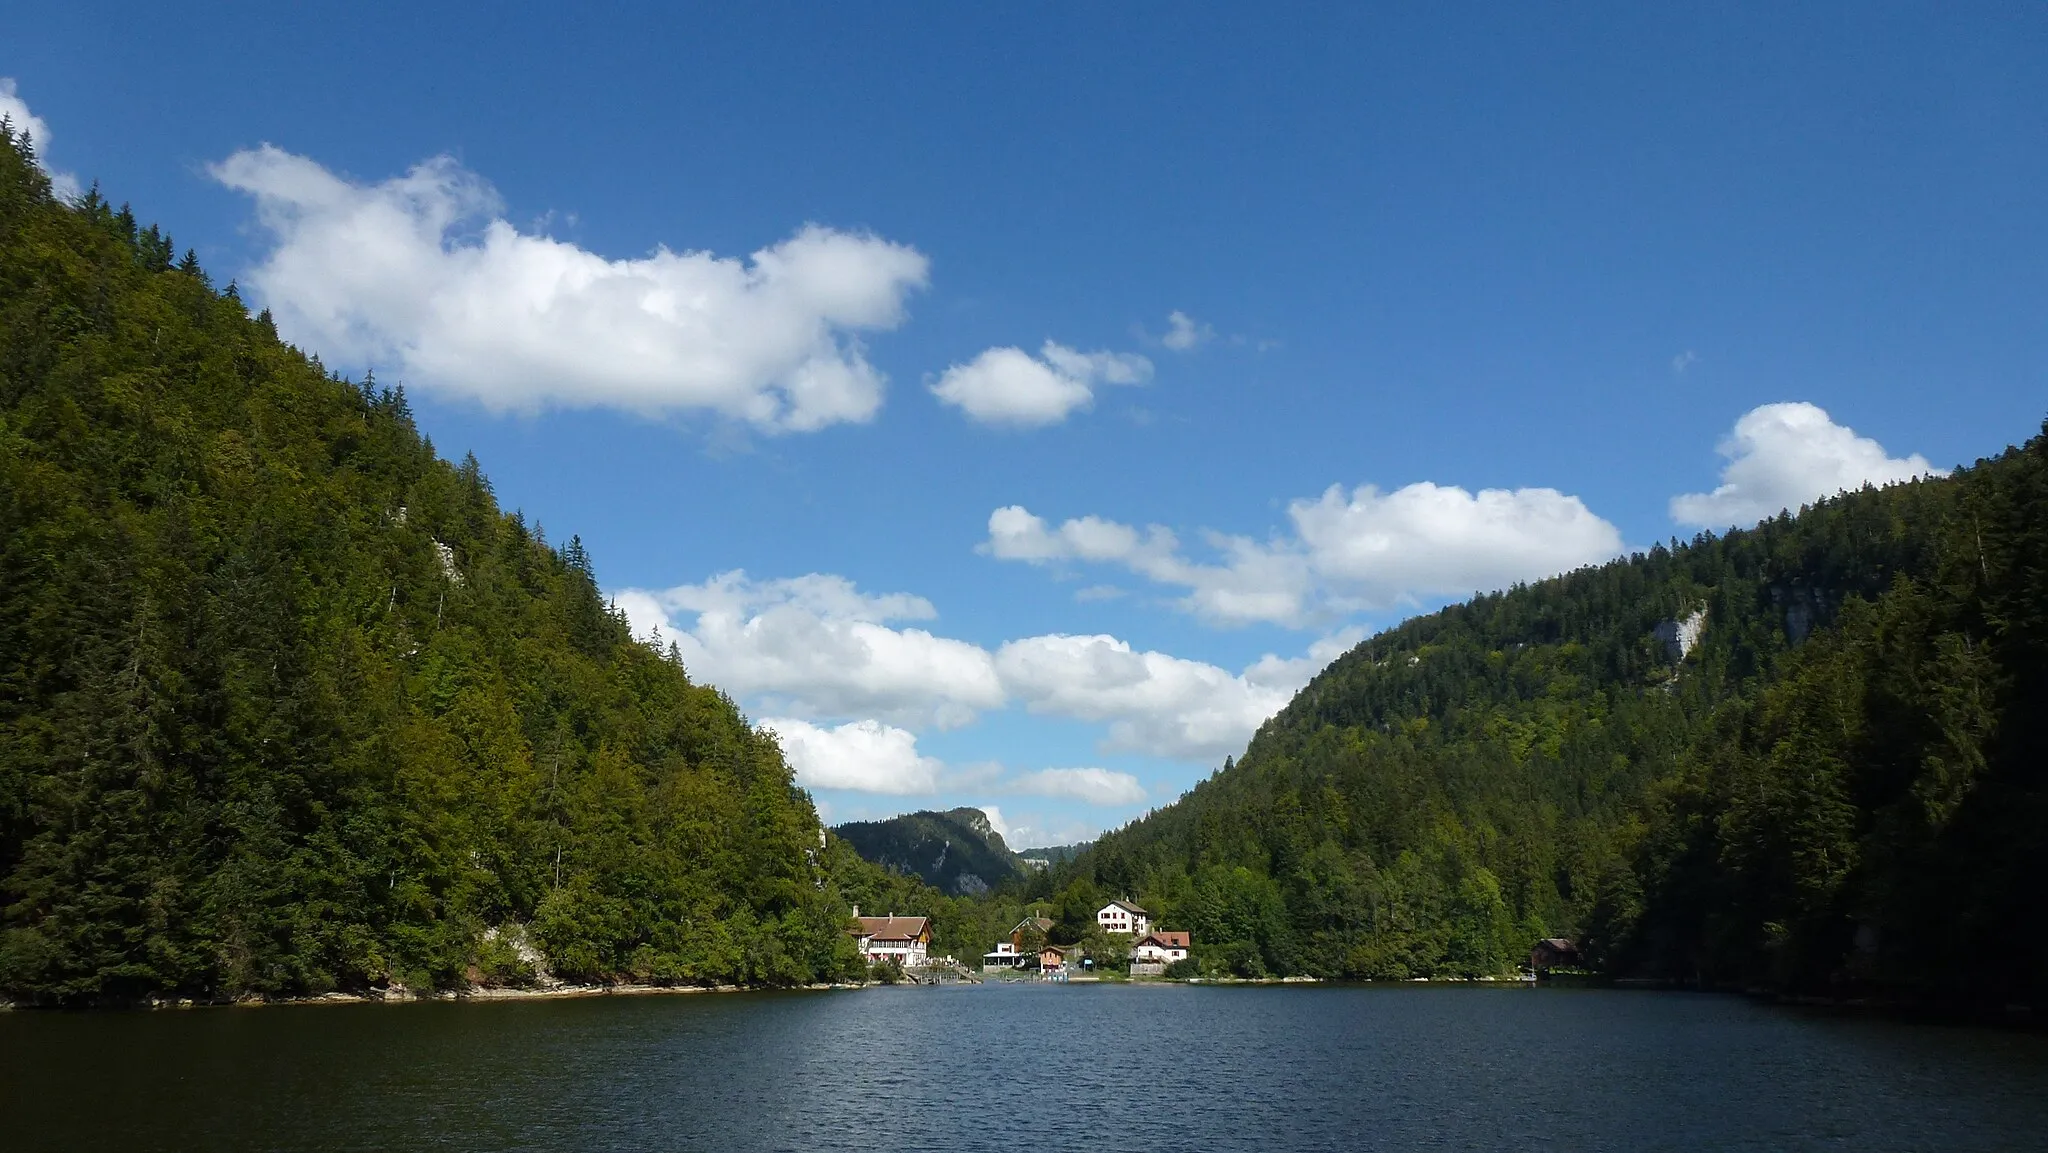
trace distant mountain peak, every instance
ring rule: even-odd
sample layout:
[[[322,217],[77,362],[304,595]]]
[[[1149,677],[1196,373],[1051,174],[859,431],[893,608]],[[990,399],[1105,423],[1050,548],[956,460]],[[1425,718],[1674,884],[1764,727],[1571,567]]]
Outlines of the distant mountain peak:
[[[963,807],[945,811],[918,811],[883,820],[845,823],[832,830],[864,859],[902,873],[915,876],[951,895],[979,895],[1023,873],[1025,868],[980,808]]]

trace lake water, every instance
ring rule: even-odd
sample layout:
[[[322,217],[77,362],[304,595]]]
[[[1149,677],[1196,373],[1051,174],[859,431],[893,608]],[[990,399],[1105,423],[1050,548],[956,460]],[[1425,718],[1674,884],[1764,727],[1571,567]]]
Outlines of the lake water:
[[[0,1014],[0,1150],[38,1150],[1007,1150],[1053,1146],[1091,1150],[1662,1149],[2040,1150],[2048,1147],[2048,1037],[1784,1009],[1726,996],[1592,990],[1462,987],[989,986],[449,1004],[278,1007],[157,1012]]]

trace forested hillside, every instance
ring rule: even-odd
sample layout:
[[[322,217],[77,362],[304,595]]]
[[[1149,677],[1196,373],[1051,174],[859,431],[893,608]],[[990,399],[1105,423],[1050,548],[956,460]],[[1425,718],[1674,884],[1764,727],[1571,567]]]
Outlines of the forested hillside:
[[[601,597],[579,542],[550,546],[539,526],[500,511],[474,459],[450,466],[416,430],[401,392],[342,381],[290,347],[158,230],[93,196],[62,204],[11,131],[0,144],[0,995],[46,1001],[293,994],[401,983],[414,988],[529,979],[521,938],[563,977],[794,983],[858,971],[836,882],[823,866],[820,823],[771,739],[751,730],[727,698],[639,643]]]
[[[2041,890],[2048,854],[2048,434],[1948,478],[1851,493],[1724,537],[1708,536],[1446,609],[1377,635],[1334,663],[1259,731],[1244,754],[1173,805],[1115,834],[1037,884],[1044,895],[1133,893],[1174,927],[1194,930],[1205,964],[1222,970],[1369,977],[1500,973],[1542,936],[1578,937],[1606,971],[1719,985],[1940,998],[2036,1000],[2048,968]]]
[[[1022,875],[1023,867],[980,809],[962,808],[943,812],[920,811],[878,821],[853,822],[834,827],[832,833],[846,841],[864,860],[917,877],[943,892],[957,896],[978,896]]]

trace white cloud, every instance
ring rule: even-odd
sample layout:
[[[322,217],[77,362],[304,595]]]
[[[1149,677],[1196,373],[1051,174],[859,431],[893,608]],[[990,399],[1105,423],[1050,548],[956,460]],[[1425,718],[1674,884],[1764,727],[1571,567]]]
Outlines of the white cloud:
[[[1096,386],[1139,384],[1151,378],[1152,364],[1143,356],[1103,351],[1084,354],[1048,339],[1037,358],[1016,347],[990,348],[965,365],[952,365],[930,389],[942,402],[959,408],[972,419],[985,424],[1030,427],[1054,424],[1092,403]]]
[[[1947,476],[1919,454],[1893,459],[1878,442],[1833,422],[1826,411],[1808,402],[1764,404],[1743,415],[1716,449],[1729,460],[1721,475],[1722,482],[1713,492],[1678,495],[1670,501],[1670,515],[1679,524],[1711,528],[1749,524],[1868,483],[1880,486],[1925,475]]]
[[[1294,501],[1289,516],[1318,576],[1369,606],[1387,605],[1426,595],[1455,595],[1501,588],[1518,581],[1541,578],[1614,557],[1623,550],[1617,528],[1590,512],[1580,499],[1549,488],[1467,490],[1421,482],[1385,494],[1369,484],[1347,493],[1334,485],[1315,501]]]
[[[1143,530],[1088,515],[1054,527],[1019,505],[994,510],[983,550],[999,558],[1040,564],[1062,561],[1118,564],[1155,582],[1187,588],[1180,607],[1221,624],[1269,622],[1298,627],[1360,609],[1380,609],[1430,596],[1455,595],[1497,588],[1607,559],[1621,552],[1620,532],[1572,497],[1544,488],[1478,492],[1421,482],[1385,494],[1368,485],[1349,491],[1334,485],[1316,499],[1291,502],[1292,535],[1263,542],[1242,535],[1204,534],[1222,563],[1206,564],[1187,560],[1174,533],[1156,524]]]
[[[1268,654],[1240,673],[1159,652],[1140,652],[1114,636],[1043,635],[1011,641],[993,653],[972,643],[890,625],[891,621],[935,616],[928,601],[911,595],[865,595],[842,577],[821,574],[759,583],[732,571],[699,584],[661,590],[625,589],[613,596],[637,635],[661,647],[674,643],[694,675],[758,706],[760,713],[815,723],[854,720],[909,726],[956,727],[973,721],[980,713],[1019,702],[1032,712],[1107,725],[1104,749],[1209,761],[1240,750],[1253,731],[1331,658],[1355,641],[1349,632],[1317,643],[1305,657],[1288,660]],[[994,781],[1001,770],[983,764],[954,771],[948,779],[961,786]]]
[[[1013,783],[1016,792],[1055,798],[1066,798],[1104,806],[1137,804],[1146,798],[1145,790],[1132,774],[1095,767],[1078,768],[1049,768],[1026,774]]]
[[[1671,369],[1674,374],[1682,375],[1691,367],[1699,361],[1698,354],[1692,350],[1687,350],[1673,356],[1671,360]]]
[[[740,569],[717,575],[699,585],[676,586],[663,594],[673,607],[699,613],[738,613],[768,605],[787,605],[821,617],[879,623],[895,620],[935,620],[937,612],[926,598],[904,593],[876,595],[861,593],[853,583],[840,575],[817,573],[760,582],[753,581]]]
[[[1178,352],[1189,351],[1215,337],[1212,326],[1198,322],[1183,312],[1176,310],[1169,314],[1167,331],[1161,338],[1161,342],[1166,348]]]
[[[1142,534],[1132,527],[1093,516],[1070,519],[1055,529],[1021,506],[1009,506],[992,511],[988,524],[989,539],[978,548],[999,558],[1035,562],[1070,559],[1124,563],[1141,573],[1154,566],[1175,564],[1180,543],[1169,530],[1154,525]]]
[[[523,233],[503,218],[503,206],[487,184],[446,156],[420,163],[404,175],[371,185],[337,177],[314,161],[268,146],[235,154],[210,169],[215,180],[255,197],[259,221],[276,242],[266,259],[244,279],[288,338],[338,363],[374,366],[417,386],[478,401],[491,409],[532,411],[547,407],[612,407],[649,415],[708,409],[774,432],[869,420],[882,403],[885,377],[867,362],[855,333],[892,329],[903,321],[906,296],[927,282],[928,262],[917,250],[873,236],[811,225],[743,260],[660,248],[645,258],[612,260],[548,236]]]
[[[914,733],[869,719],[823,728],[795,718],[767,718],[757,726],[776,735],[800,785],[810,788],[844,789],[889,794],[928,794],[936,791],[942,765],[937,759],[918,755]]]
[[[1109,725],[1105,749],[1204,761],[1239,751],[1256,727],[1285,704],[1292,690],[1275,684],[1257,684],[1212,665],[1155,652],[1137,652],[1126,642],[1108,635],[1079,636],[1054,634],[1008,642],[995,655],[1005,686],[1032,711]]]
[[[614,597],[637,634],[664,646],[675,643],[693,674],[738,696],[766,701],[774,710],[818,717],[880,717],[901,723],[951,727],[969,722],[979,711],[1002,706],[1005,694],[988,653],[980,647],[915,628],[891,628],[890,620],[929,620],[936,614],[923,598],[899,594],[877,597],[862,595],[843,577],[820,575],[756,583],[735,570],[699,584],[660,590],[626,589]]]
[[[1301,658],[1284,659],[1269,653],[1243,671],[1244,678],[1251,684],[1283,689],[1291,695],[1305,685],[1333,661],[1361,643],[1367,634],[1363,627],[1351,626],[1317,640]]]
[[[49,147],[52,135],[47,122],[35,114],[19,95],[16,81],[11,78],[0,78],[0,118],[8,119],[17,135],[25,133],[31,136],[31,142],[36,152],[38,165],[50,180],[54,192],[61,197],[74,197],[83,192],[80,183],[73,174],[51,168],[49,158]]]
[[[991,824],[1003,836],[1006,843],[1013,851],[1090,842],[1100,836],[1103,830],[1100,824],[1050,820],[1040,814],[1003,817],[995,807],[982,804],[981,810],[989,816]]]

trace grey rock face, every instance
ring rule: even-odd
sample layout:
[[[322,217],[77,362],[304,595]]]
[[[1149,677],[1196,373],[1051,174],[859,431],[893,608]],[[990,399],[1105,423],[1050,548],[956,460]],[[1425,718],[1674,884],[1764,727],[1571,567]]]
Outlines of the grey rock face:
[[[1706,608],[1698,608],[1682,619],[1668,619],[1657,624],[1653,631],[1655,637],[1665,645],[1668,659],[1674,664],[1682,662],[1697,645],[1703,632],[1707,617]]]

